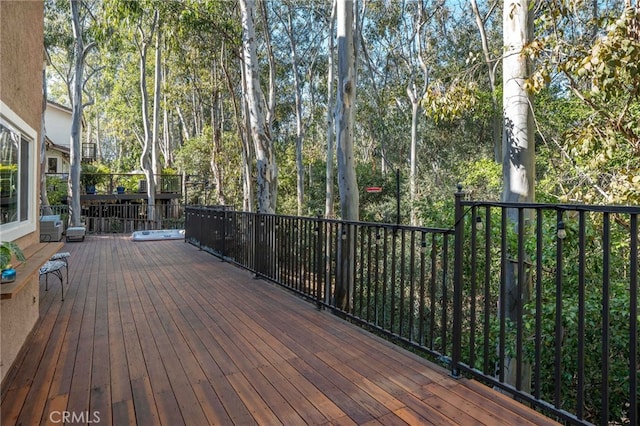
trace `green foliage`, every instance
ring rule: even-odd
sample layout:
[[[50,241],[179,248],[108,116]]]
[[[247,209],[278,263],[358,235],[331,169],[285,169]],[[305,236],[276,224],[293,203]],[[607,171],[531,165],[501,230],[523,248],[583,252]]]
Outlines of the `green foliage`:
[[[474,81],[468,82],[455,81],[444,89],[442,82],[437,82],[431,83],[423,100],[422,104],[425,110],[427,116],[433,118],[436,122],[441,121],[452,121],[460,118],[465,114],[472,113],[477,102],[477,85]]]
[[[68,185],[67,181],[57,176],[47,176],[46,178],[47,192],[49,205],[59,205],[67,203]]]
[[[640,158],[640,108],[637,100],[640,90],[640,41],[636,31],[640,12],[632,8],[625,10],[616,18],[614,13],[604,10],[598,20],[583,20],[580,8],[567,8],[559,3],[551,2],[538,20],[538,30],[540,37],[529,46],[527,52],[538,60],[540,65],[528,83],[529,89],[543,95],[546,101],[537,103],[536,111],[541,120],[541,128],[546,134],[550,157],[558,176],[548,190],[562,201],[601,203],[636,204],[640,202],[640,170],[638,166]],[[586,26],[581,27],[579,22],[587,22]]]
[[[81,184],[86,186],[89,185],[97,186],[108,182],[110,178],[109,174],[111,173],[109,168],[105,165],[98,163],[85,163],[87,162],[81,164],[81,173],[80,178]]]
[[[18,245],[13,242],[6,241],[0,243],[0,271],[11,267],[10,262],[13,256],[19,261],[24,261],[25,257],[22,251]]]
[[[175,153],[176,166],[185,172],[189,175],[206,176],[210,175],[210,161],[212,153],[211,134],[210,128],[207,128],[203,135],[188,139]]]

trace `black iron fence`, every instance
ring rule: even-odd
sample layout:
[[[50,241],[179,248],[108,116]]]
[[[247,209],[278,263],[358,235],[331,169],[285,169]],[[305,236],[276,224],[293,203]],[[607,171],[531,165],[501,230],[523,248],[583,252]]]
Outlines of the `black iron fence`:
[[[284,286],[337,313],[448,363],[454,376],[468,374],[568,423],[638,424],[637,384],[640,364],[638,356],[638,218],[640,208],[479,202],[466,200],[460,191],[456,196],[456,222],[450,230],[235,212],[218,208],[186,207],[186,238],[190,243]]]
[[[463,193],[456,194],[455,303],[454,347],[452,367],[484,380],[521,400],[543,408],[570,422],[604,424],[638,424],[638,399],[637,386],[640,367],[638,352],[638,219],[640,208],[632,207],[477,202],[463,199]]]
[[[82,205],[81,210],[81,218],[89,233],[129,233],[139,230],[170,229],[184,229],[184,207],[176,202],[170,202],[149,207],[146,203],[111,203],[97,202],[92,204]],[[59,214],[66,225],[68,217],[68,205],[57,205],[41,208],[41,214]]]
[[[452,263],[449,253],[449,247],[453,232],[449,230],[405,227],[401,226],[285,216],[264,215],[206,208],[186,207],[186,239],[201,248],[242,266],[311,299],[320,306],[328,307],[378,331],[418,347],[438,357],[451,352],[452,311],[451,306],[452,278],[449,273]],[[340,262],[349,245],[347,235],[354,243],[354,264],[347,272]]]

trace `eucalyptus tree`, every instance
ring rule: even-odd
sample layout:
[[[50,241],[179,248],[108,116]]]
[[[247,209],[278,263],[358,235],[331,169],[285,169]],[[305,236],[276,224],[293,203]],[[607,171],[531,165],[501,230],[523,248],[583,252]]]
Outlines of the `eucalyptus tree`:
[[[357,21],[356,3],[351,0],[337,0],[337,46],[338,70],[336,105],[336,128],[338,183],[340,198],[341,218],[346,221],[359,221],[359,192],[355,167],[354,146],[354,113],[356,105],[356,89],[357,85],[356,62],[356,47]],[[355,250],[356,235],[353,227],[346,225],[343,231],[340,278],[336,294],[336,303],[340,308],[345,309],[349,307],[349,295],[353,293],[354,284]]]
[[[160,57],[161,51],[160,34],[162,2],[154,1],[139,2],[120,0],[103,4],[106,22],[114,26],[104,30],[109,33],[110,37],[123,44],[132,42],[138,55],[140,106],[139,115],[142,125],[142,150],[140,156],[140,166],[145,175],[148,210],[147,214],[149,218],[156,218],[155,204],[156,176],[154,172],[158,170],[156,148],[158,141],[160,74]],[[154,69],[155,82],[151,100],[147,83],[148,51],[154,45],[155,60]]]
[[[334,148],[335,142],[334,123],[333,96],[335,89],[334,65],[335,49],[334,35],[336,14],[337,0],[332,0],[331,13],[329,19],[329,28],[327,40],[327,94],[326,117],[326,160],[325,183],[325,217],[331,218],[335,217],[334,196]]]
[[[70,0],[71,10],[71,20],[75,42],[74,49],[74,68],[72,90],[72,113],[70,155],[69,193],[71,201],[69,209],[70,226],[79,226],[81,218],[80,193],[81,132],[84,107],[93,103],[91,98],[87,103],[83,103],[83,94],[86,81],[84,75],[84,70],[86,58],[90,51],[96,46],[95,42],[84,43],[84,30],[90,15],[89,13],[81,14],[82,1]]]
[[[83,117],[83,109],[94,102],[90,95],[87,101],[83,101],[83,96],[87,82],[97,70],[91,71],[85,76],[85,69],[89,53],[96,47],[96,43],[89,40],[88,28],[94,24],[91,10],[93,3],[76,0],[71,0],[67,3],[59,1],[50,1],[45,4],[47,12],[47,35],[45,39],[45,46],[51,65],[66,87],[72,111],[72,116],[70,134],[70,171],[68,179],[69,213],[70,226],[80,226],[80,173],[81,151],[81,125]],[[66,21],[65,15],[71,18]]]
[[[532,102],[531,95],[525,83],[531,72],[528,56],[525,49],[533,39],[533,0],[505,0],[503,7],[503,41],[504,47],[503,70],[503,188],[502,201],[518,203],[534,201],[535,163],[535,147]],[[507,301],[501,306],[508,306],[505,316],[516,323],[522,321],[517,314],[528,301],[527,296],[531,292],[527,287],[531,281],[521,273],[516,274],[514,262],[506,262],[506,287]],[[506,381],[526,390],[530,388],[530,370],[524,365],[520,372],[509,357],[504,364]],[[508,216],[517,229],[519,217],[517,209],[508,209]],[[530,219],[531,211],[526,211],[526,220]]]
[[[244,74],[244,90],[251,136],[253,140],[256,157],[256,165],[258,212],[263,213],[275,213],[277,193],[277,166],[273,144],[269,130],[267,115],[271,109],[271,105],[266,105],[262,102],[264,97],[260,81],[260,73],[256,45],[256,0],[240,0],[243,33],[242,37],[243,41],[242,51]]]
[[[534,200],[535,148],[532,104],[531,95],[527,88],[525,83],[531,71],[525,48],[533,39],[533,15],[529,0],[505,0],[503,8],[503,41],[504,47],[503,70],[503,176],[504,182],[503,201],[512,202],[529,202]]]
[[[323,2],[309,1],[283,1],[281,5],[270,1],[270,9],[276,18],[271,25],[273,49],[279,64],[278,73],[283,88],[279,90],[279,104],[276,112],[281,119],[278,126],[282,135],[280,139],[288,139],[288,133],[295,133],[296,195],[297,215],[303,215],[305,204],[305,171],[304,150],[306,134],[315,117],[318,104],[323,101],[318,99],[316,79],[318,75],[318,59],[321,53],[321,44],[326,36],[327,18],[327,4]],[[290,125],[287,116],[292,117]],[[287,84],[291,80],[293,84]],[[288,101],[292,97],[294,101]]]
[[[209,169],[206,174],[199,173],[203,179],[211,174],[215,191],[215,197],[218,204],[225,205],[230,201],[226,195],[226,188],[229,184],[227,175],[232,176],[239,165],[234,161],[229,161],[232,156],[224,147],[224,140],[229,138],[227,121],[236,121],[236,126],[240,125],[236,142],[241,138],[242,121],[237,112],[237,97],[238,87],[234,86],[234,81],[240,81],[239,74],[232,68],[239,63],[240,35],[240,26],[237,22],[236,12],[230,3],[221,1],[204,3],[196,1],[184,3],[184,8],[170,38],[170,49],[171,57],[167,67],[172,72],[171,85],[165,105],[165,110],[174,109],[180,118],[181,127],[186,130],[184,137],[185,143],[206,136],[205,140],[210,144],[208,159]],[[235,148],[245,151],[239,143]]]

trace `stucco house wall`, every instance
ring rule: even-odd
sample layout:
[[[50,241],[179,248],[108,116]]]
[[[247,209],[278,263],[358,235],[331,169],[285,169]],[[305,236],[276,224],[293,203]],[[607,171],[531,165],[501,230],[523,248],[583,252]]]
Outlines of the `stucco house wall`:
[[[34,143],[38,143],[40,135],[41,117],[43,107],[42,74],[44,63],[43,41],[44,7],[42,1],[23,1],[0,0],[0,109],[0,114],[6,118],[15,116],[36,132]],[[38,318],[39,302],[39,282],[37,274],[33,274],[25,286],[15,298],[0,301],[0,377],[3,381],[9,369],[14,362]],[[20,231],[17,238],[13,239],[23,250],[29,246],[39,244],[39,234],[37,216],[39,169],[37,165],[30,173],[31,187],[30,207],[32,220],[26,231]],[[36,164],[39,164],[39,149],[35,149]],[[7,234],[3,233],[0,239],[5,238]]]

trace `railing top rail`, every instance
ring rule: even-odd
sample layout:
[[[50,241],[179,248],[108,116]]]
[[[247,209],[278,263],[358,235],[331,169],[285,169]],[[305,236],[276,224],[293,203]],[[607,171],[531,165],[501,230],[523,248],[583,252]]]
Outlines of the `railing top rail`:
[[[414,226],[375,222],[351,221],[309,216],[298,216],[288,215],[268,214],[252,212],[233,211],[234,213],[241,214],[246,214],[259,215],[262,217],[275,217],[292,220],[296,219],[316,221],[320,221],[326,223],[373,227],[385,229],[396,230],[415,231],[429,233],[454,234],[454,228],[449,229],[432,227],[418,227]],[[188,211],[197,210],[204,210],[224,212],[229,212],[229,210],[225,208],[196,206],[191,205],[184,208]]]
[[[611,213],[634,214],[640,214],[640,206],[622,205],[598,205],[574,204],[530,203],[507,202],[489,201],[465,200],[461,200],[461,205],[465,207],[489,207],[508,208],[531,209],[544,209],[560,211],[581,211],[590,212]]]

